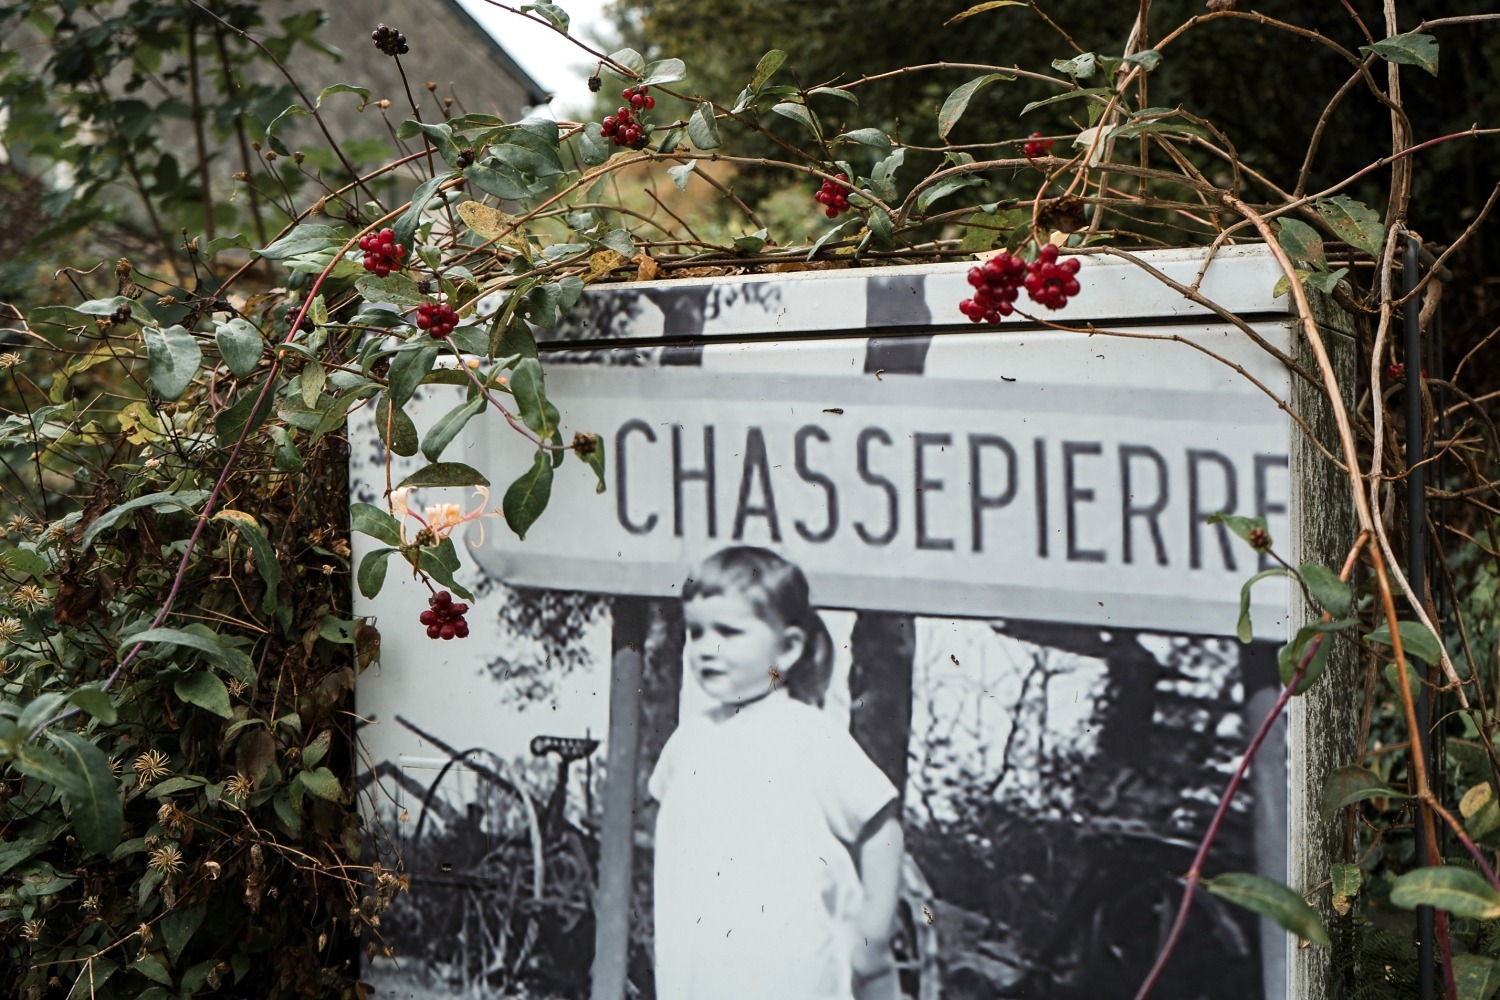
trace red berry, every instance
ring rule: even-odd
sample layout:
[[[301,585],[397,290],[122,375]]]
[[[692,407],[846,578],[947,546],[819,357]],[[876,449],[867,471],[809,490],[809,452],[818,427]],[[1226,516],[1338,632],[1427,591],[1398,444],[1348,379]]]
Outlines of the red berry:
[[[455,623],[455,633],[458,638],[467,638],[469,634],[469,629],[466,621],[460,620]]]
[[[654,108],[655,104],[654,98],[649,96],[645,98],[644,105],[646,110],[650,110]]]
[[[457,631],[454,625],[450,624],[445,624],[440,627],[440,635],[443,640],[451,640],[456,636]]]
[[[631,106],[636,109],[644,108],[646,102],[646,98],[639,94],[634,94],[629,99]]]
[[[629,101],[634,96],[636,92],[633,88],[627,87],[622,92],[622,99]]]
[[[427,636],[431,639],[438,639],[441,633],[440,626],[435,624],[427,627],[426,632]]]

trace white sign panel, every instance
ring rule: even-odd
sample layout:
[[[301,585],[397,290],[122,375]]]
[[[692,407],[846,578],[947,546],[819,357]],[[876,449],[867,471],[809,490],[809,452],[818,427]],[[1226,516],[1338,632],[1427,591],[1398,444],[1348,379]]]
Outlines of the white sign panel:
[[[393,558],[382,595],[356,605],[382,631],[382,662],[362,676],[358,699],[373,779],[369,808],[402,848],[411,888],[382,920],[391,953],[365,970],[379,997],[635,997],[673,1000],[1112,996],[1133,988],[1150,962],[1216,798],[1277,685],[1275,651],[1286,636],[1288,594],[1280,577],[1256,585],[1252,644],[1234,640],[1241,588],[1263,559],[1208,515],[1264,516],[1273,537],[1288,535],[1295,491],[1288,475],[1287,371],[1264,347],[1289,351],[1292,328],[1268,294],[1275,279],[1264,257],[1238,250],[1206,271],[1191,254],[1154,254],[1152,264],[1247,317],[1259,341],[1120,263],[1085,265],[1084,294],[1059,315],[1076,330],[971,326],[957,314],[965,269],[952,266],[649,283],[593,289],[542,346],[549,395],[562,414],[563,434],[598,433],[606,452],[605,492],[571,455],[555,477],[551,505],[522,542],[493,518],[461,540],[460,583],[475,592],[467,640],[431,641],[416,621],[430,593]],[[1283,996],[1285,934],[1204,894],[1162,994],[1252,1000]],[[1211,867],[1285,876],[1285,769],[1269,754],[1232,807]],[[531,462],[532,446],[498,421],[475,419],[441,456],[482,470],[498,495]],[[350,421],[354,499],[374,503],[422,461],[384,455],[366,411]],[[462,399],[455,387],[427,386],[412,402],[420,431]],[[864,902],[894,892],[893,912],[869,946]],[[459,490],[425,490],[411,504],[472,501]]]

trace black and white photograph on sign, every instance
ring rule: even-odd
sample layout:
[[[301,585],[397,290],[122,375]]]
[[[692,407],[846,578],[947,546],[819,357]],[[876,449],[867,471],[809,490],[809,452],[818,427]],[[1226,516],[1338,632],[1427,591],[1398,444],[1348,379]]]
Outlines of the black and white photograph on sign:
[[[1241,583],[1259,568],[1257,553],[1207,517],[1217,511],[1264,516],[1273,535],[1288,525],[1287,424],[1272,402],[1199,354],[1167,342],[1107,343],[1052,332],[926,333],[921,283],[893,283],[855,310],[880,336],[829,327],[821,339],[734,340],[787,305],[785,284],[635,292],[581,302],[564,335],[602,342],[548,354],[548,387],[566,427],[599,434],[607,447],[606,490],[596,494],[579,463],[524,541],[483,516],[463,525],[459,582],[473,594],[467,639],[435,643],[407,625],[427,591],[397,579],[359,608],[382,628],[382,662],[360,681],[369,811],[400,849],[409,887],[382,917],[383,950],[363,972],[378,997],[587,998],[604,975],[623,997],[663,1000],[988,1000],[1124,996],[1142,980],[1174,918],[1194,852],[1253,730],[1278,691],[1276,650],[1285,633],[1286,591],[1256,588],[1251,643],[1235,639]],[[1162,995],[1237,1000],[1284,996],[1285,933],[1201,892]],[[1230,807],[1208,870],[1285,874],[1285,773],[1280,754],[1264,754]],[[362,412],[351,419],[353,498],[380,505],[413,460],[387,457]],[[530,462],[524,440],[474,434],[456,439],[448,456],[482,470],[498,492]],[[1284,379],[1224,325],[1174,325],[1273,384]],[[430,488],[402,498],[412,512],[443,503],[476,512],[486,497]],[[419,429],[461,401],[450,386],[424,386],[414,409]],[[610,337],[668,344],[609,348]]]

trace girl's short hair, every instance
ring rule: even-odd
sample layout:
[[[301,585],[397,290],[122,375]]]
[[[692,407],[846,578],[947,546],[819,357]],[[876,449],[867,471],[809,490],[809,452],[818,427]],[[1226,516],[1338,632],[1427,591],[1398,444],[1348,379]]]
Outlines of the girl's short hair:
[[[752,546],[734,546],[723,549],[711,556],[685,581],[682,592],[683,601],[729,594],[743,595],[761,620],[775,619],[781,626],[795,626],[804,633],[802,655],[782,677],[792,698],[821,708],[831,679],[833,654],[832,639],[811,601],[809,585],[801,569],[793,563],[768,549]]]

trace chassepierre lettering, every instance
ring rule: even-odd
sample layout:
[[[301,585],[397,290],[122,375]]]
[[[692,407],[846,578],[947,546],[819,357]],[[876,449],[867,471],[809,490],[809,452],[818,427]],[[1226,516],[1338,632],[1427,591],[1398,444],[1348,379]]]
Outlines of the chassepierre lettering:
[[[1278,518],[1286,515],[1286,455],[1261,453],[1229,454],[1220,447],[1141,441],[1083,440],[977,430],[893,430],[873,425],[833,432],[819,424],[785,427],[655,424],[629,418],[614,433],[612,488],[617,525],[630,535],[777,543],[799,539],[804,543],[889,551],[951,551],[958,554],[1015,553],[1046,560],[1240,571],[1250,553],[1221,526],[1205,522],[1214,511]]]

